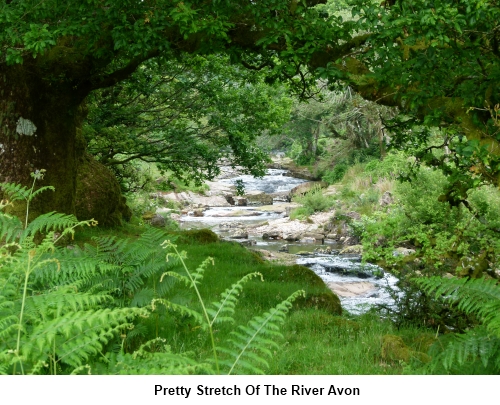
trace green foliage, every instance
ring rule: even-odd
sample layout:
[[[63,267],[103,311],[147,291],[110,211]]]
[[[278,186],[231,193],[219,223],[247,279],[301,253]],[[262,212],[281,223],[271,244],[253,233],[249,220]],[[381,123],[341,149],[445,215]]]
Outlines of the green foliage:
[[[328,182],[329,184],[333,184],[341,181],[343,178],[348,168],[348,165],[344,163],[337,163],[331,171],[327,171],[322,177],[322,180]]]
[[[263,174],[263,163],[267,158],[255,145],[256,137],[264,132],[271,136],[278,131],[287,118],[290,102],[284,93],[284,87],[266,85],[262,72],[250,71],[231,65],[227,57],[220,55],[207,56],[184,56],[178,59],[148,61],[127,80],[111,88],[94,93],[89,99],[90,113],[84,126],[89,151],[115,172],[128,192],[142,182],[137,178],[136,161],[155,163],[162,170],[186,182],[194,181],[199,186],[204,179],[212,179],[219,171],[217,163],[222,159],[228,159],[231,164],[242,166],[254,175]]]
[[[303,291],[296,292],[261,318],[257,317],[246,327],[240,327],[249,334],[246,339],[238,335],[219,348],[215,344],[213,324],[234,322],[235,308],[245,283],[262,274],[254,273],[246,275],[221,294],[219,301],[206,305],[199,290],[206,268],[214,260],[208,257],[192,274],[184,263],[186,252],[178,252],[175,245],[169,240],[160,243],[166,236],[162,230],[149,229],[136,240],[127,240],[100,236],[82,247],[58,247],[57,243],[67,235],[73,235],[76,227],[96,224],[91,221],[78,221],[72,216],[50,213],[39,216],[24,229],[18,221],[0,212],[1,238],[6,241],[0,248],[0,371],[5,374],[61,374],[88,372],[144,374],[149,373],[220,373],[218,351],[225,351],[224,364],[229,364],[228,370],[232,374],[238,366],[247,371],[260,372],[269,351],[265,348],[270,342],[265,336],[279,336],[278,328],[292,303]],[[163,324],[176,317],[196,321],[208,333],[212,343],[213,357],[208,362],[193,360],[190,355],[173,353],[163,337]],[[195,291],[201,308],[199,312],[179,300],[181,296],[172,296],[172,287],[177,279]],[[186,275],[168,269],[177,264],[181,264]],[[175,250],[165,257],[159,246]],[[33,188],[25,196],[28,201],[35,192]],[[8,190],[24,190],[7,185]]]
[[[173,249],[173,253],[167,253],[167,261],[170,256],[179,259],[187,276],[172,272],[167,272],[161,277],[168,276],[173,277],[183,282],[195,291],[203,312],[195,317],[202,327],[207,329],[212,343],[213,359],[215,364],[216,372],[220,373],[218,349],[229,356],[229,360],[224,360],[222,364],[228,366],[228,374],[233,373],[236,367],[240,367],[247,372],[258,373],[264,373],[259,367],[268,366],[264,356],[272,355],[267,346],[277,346],[274,340],[268,338],[282,337],[279,331],[279,325],[283,323],[285,315],[291,307],[293,302],[300,296],[304,296],[305,292],[301,290],[293,294],[274,308],[260,316],[254,317],[247,326],[239,326],[240,331],[233,331],[228,343],[232,344],[233,349],[226,346],[216,347],[213,328],[214,323],[233,322],[234,308],[237,302],[237,297],[241,292],[244,283],[258,276],[263,280],[261,273],[251,273],[245,276],[221,294],[221,299],[207,306],[201,296],[198,286],[202,282],[204,273],[208,265],[213,263],[213,258],[209,257],[202,262],[194,272],[190,272],[185,264],[186,252],[179,252],[174,244],[168,241],[163,244],[165,248]],[[187,307],[182,310],[191,312]]]
[[[322,187],[316,187],[303,195],[294,197],[293,200],[303,205],[295,215],[298,216],[298,212],[302,213],[306,216],[310,215],[316,212],[326,211],[333,206],[334,201],[332,196],[324,196]]]
[[[446,279],[435,277],[434,278],[414,280],[428,293],[433,293],[438,298],[454,303],[461,310],[468,314],[474,314],[480,319],[482,326],[474,328],[463,334],[454,334],[443,338],[435,345],[433,361],[429,369],[434,372],[442,370],[447,373],[488,374],[499,374],[500,367],[500,289],[496,280],[479,279],[471,280],[465,278],[459,279]]]

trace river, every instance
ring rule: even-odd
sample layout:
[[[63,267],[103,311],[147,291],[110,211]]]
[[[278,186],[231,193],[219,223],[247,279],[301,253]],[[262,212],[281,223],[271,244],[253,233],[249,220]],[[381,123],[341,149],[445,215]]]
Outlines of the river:
[[[379,267],[371,264],[363,264],[359,255],[345,255],[339,254],[341,246],[332,241],[309,243],[303,243],[298,241],[290,242],[282,240],[263,240],[262,236],[250,235],[245,238],[246,244],[251,244],[254,248],[275,251],[283,250],[285,244],[288,253],[297,255],[296,263],[309,267],[328,285],[337,293],[345,310],[358,314],[366,311],[371,307],[378,304],[392,305],[392,300],[386,289],[397,290],[396,284],[398,280],[393,276]],[[210,207],[203,212],[203,216],[193,216],[192,212],[181,217],[181,227],[187,229],[207,227],[224,237],[229,237],[233,226],[239,229],[254,226],[287,216],[285,211],[266,207],[266,211],[257,206],[226,206],[224,207]],[[247,175],[243,175],[217,180],[222,184],[228,186],[234,185],[238,181],[242,181],[246,191],[255,190],[262,191],[268,194],[287,192],[305,181],[300,179],[288,176],[286,170],[269,169],[266,175],[260,179]],[[318,248],[324,251],[325,246],[331,250],[331,254],[317,253]]]

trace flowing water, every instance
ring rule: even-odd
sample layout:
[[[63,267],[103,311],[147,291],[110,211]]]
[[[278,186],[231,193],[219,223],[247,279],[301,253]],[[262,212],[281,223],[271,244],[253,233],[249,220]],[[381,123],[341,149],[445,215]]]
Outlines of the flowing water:
[[[396,290],[397,279],[379,267],[371,264],[362,264],[359,256],[338,254],[340,246],[333,243],[326,243],[332,250],[332,254],[318,254],[313,251],[327,246],[317,243],[310,243],[288,242],[280,240],[264,240],[260,237],[250,236],[249,239],[253,240],[257,249],[264,249],[272,251],[279,251],[286,243],[289,254],[298,254],[297,263],[308,267],[321,277],[327,285],[333,283],[341,288],[346,287],[346,294],[339,295],[343,308],[353,313],[362,313],[374,305],[379,304],[392,305],[392,300],[385,288]],[[254,207],[239,207],[212,207],[204,211],[203,217],[197,217],[190,215],[186,215],[181,218],[181,227],[185,229],[202,228],[209,228],[222,236],[227,236],[229,232],[220,228],[220,224],[238,222],[245,226],[262,223],[269,220],[284,217],[286,213],[269,211],[263,212]],[[269,169],[266,175],[260,178],[245,175],[219,180],[224,185],[235,185],[238,180],[242,181],[247,191],[256,190],[270,193],[285,192],[306,181],[288,176],[285,170]],[[362,288],[354,294],[350,293],[357,288]]]
[[[241,181],[245,188],[245,190],[255,190],[262,191],[269,194],[289,191],[300,184],[306,182],[306,180],[296,178],[288,176],[286,170],[276,169],[268,169],[266,175],[261,178],[257,178],[250,175],[242,175],[227,179],[220,180],[221,183],[229,185],[234,185],[239,181]]]

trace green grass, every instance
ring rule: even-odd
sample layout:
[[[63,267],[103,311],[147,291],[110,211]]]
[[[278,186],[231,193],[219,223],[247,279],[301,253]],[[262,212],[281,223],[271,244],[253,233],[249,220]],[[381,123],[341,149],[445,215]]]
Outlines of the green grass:
[[[339,316],[339,300],[315,273],[305,267],[278,265],[264,261],[258,254],[235,243],[220,242],[214,234],[207,230],[166,233],[166,238],[177,238],[178,249],[187,251],[186,263],[191,272],[208,257],[213,257],[214,265],[208,267],[199,288],[205,302],[215,301],[225,289],[248,273],[259,272],[263,274],[264,282],[256,278],[247,283],[240,296],[234,317],[236,323],[216,325],[214,332],[216,344],[221,346],[238,324],[244,325],[254,316],[270,309],[297,290],[305,289],[307,297],[295,303],[282,330],[284,337],[278,344],[283,349],[273,351],[273,356],[269,364],[268,374],[402,374],[406,365],[400,362],[384,361],[381,357],[381,343],[383,335],[392,334],[402,336],[408,346],[415,346],[413,338],[423,332],[413,328],[396,330],[388,320],[383,320],[376,314],[354,317],[347,315]],[[211,357],[211,347],[208,336],[191,318],[173,313],[158,330],[175,352],[188,352],[196,354],[197,359],[202,360]],[[76,242],[81,244],[93,236],[103,236],[112,233],[120,237],[135,238],[143,231],[144,227],[128,225],[117,230],[104,230],[97,228],[87,228],[76,235]],[[199,303],[190,290],[178,284],[171,294],[171,298],[188,305],[191,309],[200,310]],[[180,267],[172,269],[182,272]]]

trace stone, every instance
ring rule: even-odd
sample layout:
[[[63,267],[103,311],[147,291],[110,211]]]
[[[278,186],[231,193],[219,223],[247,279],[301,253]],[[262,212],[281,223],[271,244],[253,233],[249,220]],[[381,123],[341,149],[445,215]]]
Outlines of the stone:
[[[230,204],[232,205],[236,205],[235,204],[234,198],[232,194],[227,194],[225,195],[224,196],[225,200]]]
[[[316,243],[316,239],[312,237],[302,237],[300,240],[301,243]]]
[[[326,235],[326,239],[336,240],[337,238],[337,234],[333,233],[328,234]]]
[[[164,228],[166,224],[166,220],[165,219],[162,215],[158,214],[156,214],[151,218],[150,223],[150,225],[157,228]]]
[[[410,249],[402,247],[398,247],[392,253],[394,257],[401,256],[408,256],[412,254],[415,254],[416,251],[414,249]]]
[[[237,242],[241,244],[243,246],[252,246],[256,245],[256,241],[255,240],[247,239],[246,239],[237,240]]]
[[[236,222],[224,222],[219,224],[219,229],[222,230],[226,230],[238,228],[242,228],[243,226],[244,225],[240,222],[234,221]]]
[[[307,182],[300,184],[292,189],[290,192],[291,197],[292,196],[303,195],[315,188],[320,187],[318,188],[323,188],[328,187],[328,183],[321,181],[309,181],[311,182]]]
[[[203,217],[204,215],[204,209],[200,208],[193,210],[193,216],[198,217]]]
[[[245,197],[247,201],[247,205],[272,205],[273,203],[273,197],[270,195],[262,191],[254,190],[253,191],[249,191],[245,193],[244,197]]]
[[[319,233],[305,233],[304,232],[303,237],[308,237],[313,238],[318,241],[323,241],[324,239],[324,235]]]
[[[363,246],[361,245],[352,245],[354,246],[349,246],[345,248],[340,251],[340,254],[362,254],[363,252]]]
[[[238,196],[233,198],[235,207],[236,206],[247,206],[248,203],[247,198]]]
[[[296,241],[300,239],[300,235],[295,233],[285,233],[287,234],[283,234],[283,239],[287,240],[288,241]]]
[[[262,239],[266,240],[269,239],[281,239],[281,235],[280,232],[276,231],[270,231],[272,232],[267,232],[262,235]]]
[[[365,295],[371,291],[377,288],[374,284],[366,281],[359,282],[330,282],[326,285],[336,294],[340,297],[353,297]]]
[[[285,245],[281,246],[278,251],[279,252],[284,252],[288,253],[289,251],[289,247],[286,243]]]
[[[247,239],[248,237],[248,233],[246,230],[242,229],[237,229],[235,232],[230,235],[230,238],[235,239]]]
[[[379,205],[382,207],[390,205],[394,202],[394,200],[392,196],[392,193],[388,191],[386,191],[382,196],[379,201]]]

